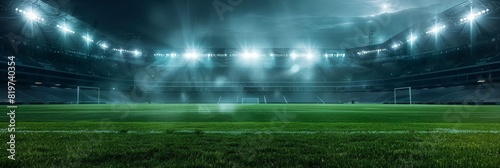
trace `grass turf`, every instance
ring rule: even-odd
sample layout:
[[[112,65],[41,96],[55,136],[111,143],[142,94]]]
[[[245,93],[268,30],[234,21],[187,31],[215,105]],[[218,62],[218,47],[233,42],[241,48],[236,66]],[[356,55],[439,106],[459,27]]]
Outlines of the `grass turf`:
[[[17,109],[16,120],[17,161],[10,161],[5,158],[0,160],[0,167],[31,167],[36,164],[42,167],[87,167],[91,166],[110,167],[122,167],[126,166],[141,167],[159,166],[186,167],[326,167],[338,166],[349,167],[408,167],[412,166],[423,167],[444,166],[465,167],[494,167],[500,165],[500,134],[490,133],[466,133],[440,132],[425,134],[418,131],[449,130],[479,130],[500,131],[500,106],[474,106],[468,105],[456,106],[394,105],[201,105],[53,105],[21,106]],[[311,131],[315,134],[274,133],[270,134],[206,134],[210,131],[245,131],[249,132],[266,131],[276,132],[285,131]],[[49,132],[63,130],[73,131],[90,130],[109,130],[117,133],[71,132]],[[3,125],[8,126],[6,115],[0,117]],[[329,131],[342,131],[346,133],[338,134],[324,134]],[[408,131],[394,135],[390,131]],[[4,130],[0,136],[7,138],[8,134]],[[356,131],[389,131],[369,133]],[[142,131],[144,134],[132,134],[133,131]],[[50,131],[48,132],[21,132],[23,131]],[[159,131],[154,134],[146,133],[149,131]]]

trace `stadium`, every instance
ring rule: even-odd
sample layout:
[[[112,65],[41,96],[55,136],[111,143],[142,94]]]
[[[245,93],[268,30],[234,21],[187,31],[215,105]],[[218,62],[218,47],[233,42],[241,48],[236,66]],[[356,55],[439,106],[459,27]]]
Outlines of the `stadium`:
[[[0,167],[305,167],[498,167],[500,163],[500,29],[500,2],[487,0],[453,0],[410,2],[402,0],[337,2],[296,0],[254,1],[239,0],[191,1],[169,0],[162,3],[154,0],[113,2],[57,0],[0,1],[0,56],[2,89],[0,99],[2,113],[0,135],[4,143]]]

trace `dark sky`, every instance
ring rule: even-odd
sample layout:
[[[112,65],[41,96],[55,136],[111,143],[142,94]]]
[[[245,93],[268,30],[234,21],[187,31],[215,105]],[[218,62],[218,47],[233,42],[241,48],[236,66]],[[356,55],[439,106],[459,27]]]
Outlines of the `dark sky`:
[[[140,35],[142,43],[154,44],[158,47],[172,48],[209,47],[258,47],[262,48],[283,47],[300,47],[347,48],[360,46],[368,44],[367,37],[370,31],[374,31],[374,43],[381,43],[412,25],[458,4],[465,0],[240,0],[240,3],[229,3],[237,0],[123,0],[119,1],[105,0],[46,0],[56,2],[61,5],[63,10],[84,21],[101,31],[111,35],[126,39],[132,39],[135,34]],[[219,14],[216,9],[226,11]]]

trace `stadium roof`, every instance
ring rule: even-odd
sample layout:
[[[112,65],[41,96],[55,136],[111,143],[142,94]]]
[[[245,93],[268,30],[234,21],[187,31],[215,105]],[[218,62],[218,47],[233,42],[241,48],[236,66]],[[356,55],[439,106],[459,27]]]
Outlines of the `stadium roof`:
[[[316,47],[343,48],[359,47],[364,45],[382,43],[411,26],[435,15],[460,3],[465,0],[442,0],[422,1],[400,0],[374,0],[370,1],[362,0],[339,1],[321,0],[275,0],[271,1],[265,0],[169,0],[161,1],[151,0],[133,1],[129,0],[117,1],[88,0],[82,1],[60,0],[42,0],[47,4],[68,14],[86,23],[91,27],[117,39],[146,48],[186,48],[191,46],[214,47],[234,47],[243,46],[271,48],[296,47],[307,45]],[[373,35],[369,37],[372,31]]]

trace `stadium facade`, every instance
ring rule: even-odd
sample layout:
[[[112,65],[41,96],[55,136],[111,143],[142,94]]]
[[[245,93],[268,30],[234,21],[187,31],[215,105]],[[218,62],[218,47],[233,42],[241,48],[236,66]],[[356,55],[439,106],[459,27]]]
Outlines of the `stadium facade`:
[[[24,103],[217,103],[382,103],[460,104],[467,103],[496,104],[500,103],[500,90],[494,90],[496,83],[500,81],[500,22],[499,18],[500,3],[495,1],[478,0],[464,2],[405,30],[381,44],[350,48],[251,48],[247,49],[231,48],[207,48],[153,49],[137,50],[132,46],[108,44],[97,37],[107,38],[96,31],[95,40],[83,34],[81,42],[61,42],[61,30],[67,35],[79,36],[70,28],[60,25],[48,18],[34,17],[31,21],[37,28],[29,30],[20,29],[19,19],[2,19],[2,25],[1,32],[1,54],[0,63],[7,64],[9,55],[16,55],[16,72],[19,84],[17,94],[18,101]],[[83,24],[77,19],[39,1],[35,1],[40,11],[51,17],[57,12],[57,19]],[[21,15],[32,16],[24,10],[22,4],[11,3],[1,13],[9,18],[17,18]],[[7,70],[1,68],[2,80],[7,80]],[[6,96],[2,96],[2,102],[7,102]]]

